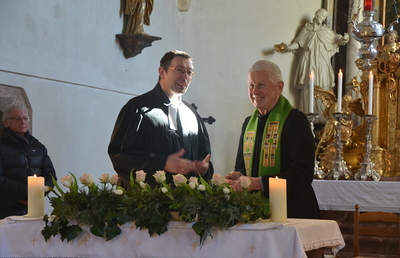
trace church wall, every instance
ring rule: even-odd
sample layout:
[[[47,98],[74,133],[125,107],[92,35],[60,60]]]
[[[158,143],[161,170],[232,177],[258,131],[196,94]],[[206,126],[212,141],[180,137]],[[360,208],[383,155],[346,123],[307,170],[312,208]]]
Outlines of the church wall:
[[[33,109],[32,134],[47,146],[59,178],[71,172],[79,176],[86,172],[99,177],[101,173],[113,173],[113,168],[107,154],[107,147],[117,114],[129,98],[153,89],[158,77],[157,71],[160,59],[165,52],[174,49],[180,49],[192,54],[197,73],[184,99],[190,103],[195,103],[202,117],[214,116],[216,123],[207,126],[212,142],[212,158],[216,173],[225,174],[233,169],[241,126],[244,119],[254,111],[247,97],[247,71],[255,61],[266,58],[275,62],[282,68],[285,84],[284,94],[296,105],[298,93],[290,84],[291,72],[297,58],[291,53],[276,53],[272,51],[273,45],[282,42],[290,43],[306,21],[310,21],[317,9],[321,7],[321,1],[315,0],[294,1],[238,0],[193,0],[188,12],[179,12],[176,0],[155,0],[150,26],[144,26],[145,33],[162,38],[133,58],[125,59],[115,36],[122,32],[122,16],[120,12],[120,1],[98,0],[80,0],[58,1],[54,0],[24,1],[0,0],[0,83],[24,88]]]

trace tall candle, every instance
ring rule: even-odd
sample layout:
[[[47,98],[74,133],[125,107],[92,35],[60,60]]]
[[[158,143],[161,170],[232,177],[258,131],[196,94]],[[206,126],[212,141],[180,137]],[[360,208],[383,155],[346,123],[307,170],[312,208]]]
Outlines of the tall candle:
[[[43,192],[42,188],[44,185],[44,177],[40,177],[35,175],[33,176],[28,176],[28,212],[27,217],[39,217],[44,215],[44,190]]]
[[[275,178],[269,178],[269,201],[271,217],[270,216],[271,221],[276,222],[286,222],[287,220],[287,200],[286,183],[286,179],[277,178],[277,177]]]
[[[366,114],[371,115],[372,115],[373,98],[373,77],[374,77],[372,73],[372,71],[370,71],[369,77],[369,81],[368,98],[368,113]]]
[[[310,76],[310,80],[309,91],[310,95],[309,96],[309,113],[314,113],[314,75],[313,71],[311,71]]]
[[[373,9],[374,1],[372,0],[364,0],[364,11],[373,11]]]
[[[340,68],[338,75],[338,83],[337,100],[337,112],[340,113],[342,112],[342,95],[343,79],[343,74]]]

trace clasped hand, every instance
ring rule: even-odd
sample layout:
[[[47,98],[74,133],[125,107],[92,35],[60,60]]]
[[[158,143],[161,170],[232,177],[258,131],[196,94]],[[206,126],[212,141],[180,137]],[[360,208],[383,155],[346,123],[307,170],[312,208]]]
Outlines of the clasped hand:
[[[237,171],[233,171],[231,172],[225,176],[225,182],[229,184],[234,191],[240,191],[244,190],[243,187],[242,180],[246,180],[250,179],[251,183],[247,189],[248,191],[261,190],[262,188],[260,179],[256,177],[250,177],[244,176],[241,172]]]
[[[211,156],[209,153],[202,161],[193,161],[186,159],[182,158],[185,152],[183,148],[177,152],[170,155],[169,155],[165,165],[165,170],[172,173],[179,174],[187,175],[191,172],[197,175],[204,175],[207,171],[209,167],[209,163]]]

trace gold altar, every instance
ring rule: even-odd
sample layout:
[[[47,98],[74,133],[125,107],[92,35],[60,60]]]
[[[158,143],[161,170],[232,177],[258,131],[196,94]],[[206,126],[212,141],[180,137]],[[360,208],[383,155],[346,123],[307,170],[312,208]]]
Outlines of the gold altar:
[[[400,177],[400,171],[400,91],[398,90],[400,83],[400,45],[393,46],[383,45],[378,48],[378,53],[377,58],[371,61],[372,66],[370,70],[364,71],[360,79],[354,78],[350,84],[350,88],[343,97],[343,113],[348,114],[347,118],[341,121],[341,127],[343,150],[343,156],[350,171],[355,174],[359,169],[365,153],[366,133],[366,128],[367,124],[362,117],[366,112],[366,108],[368,104],[368,76],[371,70],[374,76],[373,89],[373,114],[377,119],[373,122],[372,137],[371,159],[375,166],[376,172],[383,177]],[[335,158],[334,137],[337,120],[330,123],[327,122],[321,131],[318,138],[319,142],[317,148],[316,157],[319,162],[321,167],[325,172],[332,168],[332,163]],[[324,133],[329,132],[333,132],[330,137],[324,139]],[[362,70],[362,62],[356,62],[358,67]],[[316,90],[316,97],[322,99]]]

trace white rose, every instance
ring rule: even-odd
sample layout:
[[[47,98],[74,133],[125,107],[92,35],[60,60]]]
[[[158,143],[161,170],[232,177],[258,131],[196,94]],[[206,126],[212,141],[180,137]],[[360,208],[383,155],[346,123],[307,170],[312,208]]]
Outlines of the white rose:
[[[214,174],[212,180],[211,178],[211,182],[215,185],[222,185],[224,182],[224,177],[218,174]]]
[[[179,186],[181,184],[185,184],[187,182],[187,178],[184,175],[180,174],[175,174],[177,175],[173,175],[173,181],[175,185],[175,186]]]
[[[198,186],[199,185],[198,180],[198,178],[193,176],[189,178],[189,182],[195,184],[193,185]]]
[[[94,183],[94,177],[91,175],[89,175],[86,173],[82,175],[83,176],[79,178],[81,183],[85,185],[90,185]]]
[[[146,173],[142,170],[138,171],[135,172],[136,176],[136,182],[141,182],[145,181],[146,175],[148,173]]]
[[[42,191],[46,192],[50,191],[50,187],[46,186],[43,186],[42,189]]]
[[[163,171],[156,171],[155,175],[154,173],[153,176],[155,178],[156,182],[161,183],[165,182],[166,180],[165,172]]]
[[[229,194],[230,193],[230,189],[226,187],[225,188],[224,186],[223,191],[225,194]]]
[[[206,187],[205,186],[201,184],[202,185],[200,185],[196,188],[200,191],[205,191],[206,189]]]
[[[101,175],[101,179],[100,177],[99,180],[101,183],[108,183],[110,178],[110,175],[107,173],[102,173]]]
[[[71,185],[72,184],[68,181],[62,181],[62,183],[65,187],[69,188]]]
[[[109,180],[111,185],[116,185],[119,179],[119,176],[117,174],[113,174],[110,179],[111,180]]]
[[[68,188],[72,185],[74,181],[73,182],[73,177],[71,175],[67,175],[63,177],[62,176],[61,181],[64,186]]]

